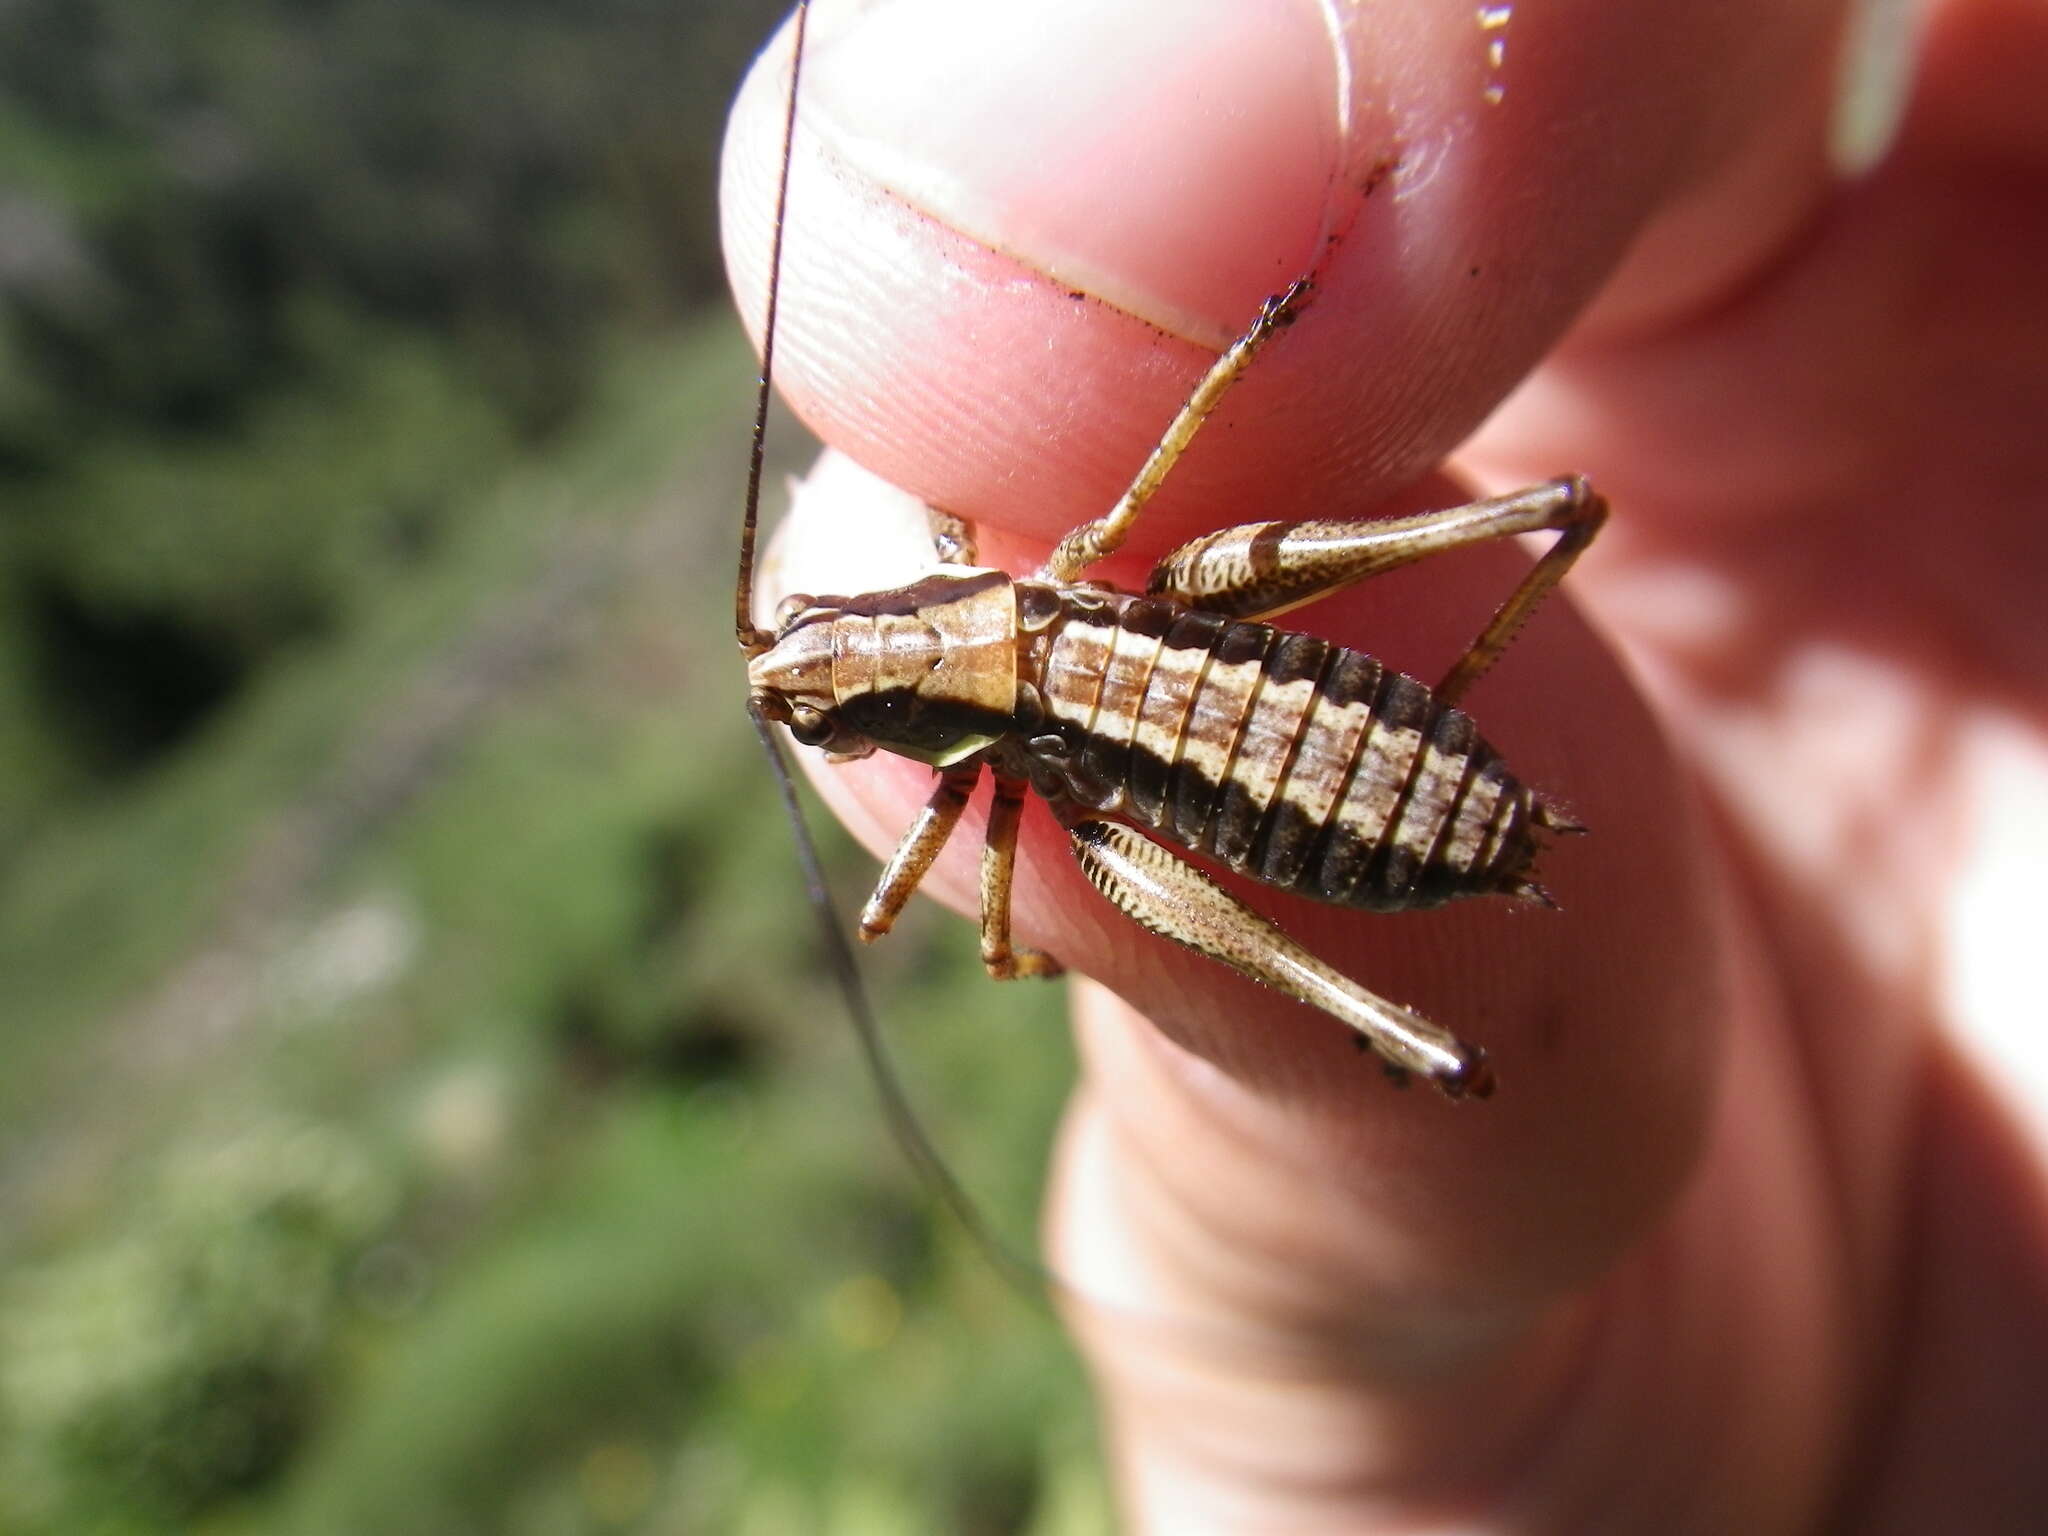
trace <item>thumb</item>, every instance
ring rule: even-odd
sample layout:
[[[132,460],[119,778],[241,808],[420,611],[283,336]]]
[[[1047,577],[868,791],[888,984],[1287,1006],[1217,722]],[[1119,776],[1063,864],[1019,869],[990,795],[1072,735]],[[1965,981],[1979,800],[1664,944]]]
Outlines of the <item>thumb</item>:
[[[785,392],[826,440],[887,481],[976,522],[983,562],[1019,571],[1120,492],[1202,370],[1271,292],[1313,266],[1317,299],[1224,402],[1148,512],[1127,556],[1094,572],[1135,591],[1147,560],[1195,531],[1253,519],[1375,511],[1466,435],[1597,291],[1634,234],[1706,154],[1725,111],[1642,83],[1646,51],[1739,95],[1797,7],[1762,6],[1753,18],[1561,4],[1516,26],[1519,68],[1496,107],[1493,54],[1446,7],[1373,8],[1369,37],[1351,11],[1300,3],[1108,7],[1072,0],[1011,11],[900,0],[818,33],[791,189],[779,362]],[[1477,904],[1379,919],[1232,885],[1329,962],[1489,1047],[1503,1088],[1484,1108],[1389,1091],[1331,1022],[1128,927],[1087,888],[1049,817],[1028,818],[1016,896],[1020,936],[1103,982],[1129,1006],[1086,1004],[1090,1076],[1070,1140],[1064,1237],[1084,1283],[1140,1310],[1169,1290],[1179,1313],[1248,1320],[1255,1338],[1301,1341],[1341,1332],[1370,1383],[1459,1382],[1478,1399],[1494,1392],[1532,1321],[1558,1293],[1595,1275],[1664,1211],[1698,1153],[1725,1011],[1720,909],[1679,774],[1621,668],[1587,626],[1553,603],[1470,702],[1490,740],[1595,830],[1545,866],[1563,915]],[[1492,547],[1376,580],[1288,619],[1425,676],[1438,675],[1527,566],[1517,550]],[[727,244],[744,313],[759,314],[786,51],[770,51],[742,100],[727,149]],[[832,776],[828,796],[885,843],[924,796],[928,774],[880,761]],[[1427,1434],[1395,1476],[1440,1461],[1459,1412],[1404,1418],[1391,1397],[1374,1401],[1392,1439]],[[928,885],[972,910],[971,820]],[[860,545],[868,528],[851,497],[812,537]],[[1394,511],[1459,499],[1441,483],[1406,492]],[[1126,1346],[1083,1319],[1112,1368]],[[1149,1399],[1114,1367],[1120,1405]]]

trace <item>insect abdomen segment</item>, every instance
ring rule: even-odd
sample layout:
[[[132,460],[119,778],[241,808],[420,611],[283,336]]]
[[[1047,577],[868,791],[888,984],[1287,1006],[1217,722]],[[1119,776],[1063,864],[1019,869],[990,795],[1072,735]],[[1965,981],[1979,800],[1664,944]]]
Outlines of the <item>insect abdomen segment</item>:
[[[1529,877],[1541,807],[1461,712],[1438,702],[1424,685],[1361,652],[1309,636],[1190,610],[1167,600],[1071,588],[1059,592],[1060,612],[1028,649],[1021,668],[1044,702],[1048,730],[1062,739],[1058,770],[1070,795],[1088,807],[1117,814],[1254,878],[1315,899],[1372,910],[1409,909],[1489,893],[1537,896]]]

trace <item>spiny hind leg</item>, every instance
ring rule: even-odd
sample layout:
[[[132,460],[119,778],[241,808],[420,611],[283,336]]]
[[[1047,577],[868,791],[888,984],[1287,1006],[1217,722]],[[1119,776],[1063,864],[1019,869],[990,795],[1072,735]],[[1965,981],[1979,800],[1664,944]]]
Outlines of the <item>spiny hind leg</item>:
[[[1058,962],[1041,951],[1013,946],[1011,935],[1011,904],[1018,833],[1027,785],[1025,781],[996,774],[981,868],[981,958],[989,974],[998,979],[1057,976],[1063,971]]]
[[[1608,513],[1604,502],[1581,477],[1567,477],[1505,496],[1412,516],[1382,520],[1277,522],[1230,527],[1189,542],[1165,557],[1151,574],[1147,593],[1240,619],[1265,619],[1376,574],[1438,554],[1517,534],[1555,530],[1560,536],[1505,601],[1433,691],[1439,700],[1453,704],[1504,651],[1514,633],[1598,533]]]
[[[1058,583],[1073,583],[1087,566],[1119,549],[1143,509],[1161,485],[1202,424],[1231,386],[1242,377],[1256,353],[1277,330],[1291,323],[1308,301],[1313,286],[1305,276],[1266,301],[1250,328],[1218,358],[1182,406],[1128,488],[1110,512],[1070,531],[1053,551],[1040,573],[1041,579]]]
[[[979,765],[943,771],[930,799],[899,842],[860,915],[859,932],[863,941],[871,941],[889,932],[956,826],[982,770]]]
[[[1499,658],[1527,618],[1563,577],[1601,529],[1609,515],[1607,505],[1582,477],[1572,476],[1522,494],[1537,497],[1548,491],[1553,498],[1546,507],[1551,520],[1537,524],[1541,528],[1558,528],[1559,537],[1500,606],[1477,637],[1433,689],[1438,701],[1453,705]],[[1562,826],[1559,830],[1584,830],[1575,826]]]
[[[1494,1082],[1485,1052],[1413,1011],[1388,1002],[1334,970],[1172,852],[1125,825],[1095,820],[1074,820],[1068,828],[1073,849],[1087,877],[1115,906],[1147,929],[1219,961],[1284,994],[1315,1007],[1349,1025],[1392,1068],[1425,1076],[1451,1098],[1487,1096]]]

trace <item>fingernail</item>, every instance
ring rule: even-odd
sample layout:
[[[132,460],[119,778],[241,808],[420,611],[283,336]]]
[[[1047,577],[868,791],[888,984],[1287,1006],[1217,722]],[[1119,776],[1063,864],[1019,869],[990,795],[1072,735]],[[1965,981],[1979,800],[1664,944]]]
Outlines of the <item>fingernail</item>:
[[[1095,295],[1169,332],[1215,347],[1235,336],[1259,301],[1311,266],[1332,216],[1333,191],[1355,150],[1344,130],[1347,79],[1325,9],[1311,0],[1184,0],[1148,11],[1091,0],[1037,0],[1001,6],[942,0],[888,0],[819,28],[805,74],[804,118],[838,160],[936,220],[1000,251],[1063,286]]]
[[[1845,178],[1863,175],[1881,161],[1897,135],[1907,107],[1920,40],[1921,18],[1909,0],[1856,0],[1845,23],[1830,136],[1830,157],[1836,173]]]

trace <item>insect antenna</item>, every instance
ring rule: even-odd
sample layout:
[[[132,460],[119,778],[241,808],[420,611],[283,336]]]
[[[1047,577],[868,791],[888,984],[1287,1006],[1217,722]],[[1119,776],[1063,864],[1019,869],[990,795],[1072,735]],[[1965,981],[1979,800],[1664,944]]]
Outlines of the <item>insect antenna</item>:
[[[994,1269],[1021,1292],[1058,1304],[1071,1323],[1084,1315],[1129,1333],[1138,1328],[1164,1346],[1220,1361],[1322,1365],[1343,1342],[1319,1339],[1297,1344],[1246,1336],[1233,1324],[1208,1319],[1161,1317],[1088,1292],[1002,1237],[958,1178],[926,1132],[891,1057],[862,978],[848,923],[840,921],[796,790],[794,776],[776,733],[773,701],[750,695],[748,709],[791,829],[811,911],[889,1131],[920,1179]],[[758,516],[774,358],[785,227],[809,0],[796,0],[789,96],[782,127],[782,158],[774,205],[761,362],[735,593],[735,631],[741,650],[751,658],[771,649],[776,637],[753,622]]]
[[[770,766],[795,843],[809,903],[889,1130],[915,1171],[995,1269],[1022,1291],[1038,1295],[1055,1282],[1046,1270],[1000,1238],[927,1135],[890,1057],[860,973],[857,959],[833,900],[795,788],[793,775],[767,714],[750,698],[748,711]],[[735,591],[735,631],[741,650],[750,657],[768,649],[775,637],[753,622],[758,515],[772,386],[785,226],[809,0],[799,0],[795,7],[788,101],[783,122],[780,170],[774,206],[760,373],[753,425]]]
[[[1019,1253],[994,1230],[925,1131],[892,1060],[864,984],[850,939],[830,894],[819,855],[796,793],[793,775],[768,718],[757,709],[750,709],[757,736],[773,766],[778,792],[792,830],[808,900],[869,1075],[892,1135],[917,1173],[995,1269],[1020,1290],[1035,1294],[1058,1282],[1043,1266]]]
[[[927,1132],[896,1069],[861,974],[858,957],[832,897],[821,859],[802,809],[793,774],[770,719],[750,703],[749,713],[759,742],[772,767],[778,794],[793,835],[808,902],[889,1132],[916,1173],[990,1266],[1021,1294],[1058,1306],[1071,1320],[1085,1314],[1130,1333],[1141,1330],[1158,1343],[1204,1359],[1242,1364],[1324,1364],[1342,1341],[1284,1345],[1268,1340],[1251,1341],[1230,1326],[1133,1310],[1093,1294],[1003,1238],[956,1175]]]
[[[735,588],[735,633],[742,651],[750,657],[766,649],[773,639],[753,622],[754,588],[759,504],[765,457],[766,432],[771,400],[785,226],[797,114],[798,93],[809,17],[809,0],[798,0],[794,10],[792,55],[787,102],[783,124],[780,168],[772,219],[770,257],[763,334]]]

